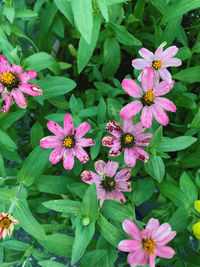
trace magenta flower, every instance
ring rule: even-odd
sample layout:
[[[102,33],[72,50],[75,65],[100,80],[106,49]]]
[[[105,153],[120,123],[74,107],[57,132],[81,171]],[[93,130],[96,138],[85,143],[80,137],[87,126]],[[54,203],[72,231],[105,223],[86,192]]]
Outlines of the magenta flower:
[[[124,119],[123,122],[122,130],[119,124],[113,120],[106,124],[106,128],[113,136],[105,136],[102,140],[102,145],[111,148],[108,153],[109,156],[116,156],[121,154],[122,150],[124,150],[124,160],[127,166],[134,167],[136,163],[136,159],[142,160],[144,162],[148,161],[149,156],[147,152],[139,146],[148,146],[150,142],[152,135],[151,133],[143,133],[146,129],[142,123],[140,122],[134,125],[132,119]]]
[[[104,161],[100,160],[96,162],[95,163],[95,169],[98,174],[88,170],[82,172],[81,177],[84,182],[88,184],[93,184],[91,183],[95,182],[97,190],[98,199],[100,199],[100,207],[102,206],[105,199],[112,199],[122,203],[124,203],[126,200],[125,196],[121,193],[121,191],[130,192],[131,190],[130,182],[126,182],[131,176],[131,174],[132,170],[128,168],[125,168],[120,171],[115,175],[116,172],[119,166],[119,163],[110,161],[107,162],[107,165]]]
[[[134,116],[141,111],[143,107],[142,113],[140,118],[145,127],[147,128],[151,127],[152,123],[152,114],[157,121],[161,124],[165,126],[168,124],[169,120],[167,113],[163,110],[174,112],[176,111],[176,107],[173,102],[165,98],[160,96],[164,95],[170,91],[174,87],[174,82],[163,81],[154,87],[155,77],[154,70],[150,67],[145,67],[142,73],[141,80],[142,85],[144,92],[142,90],[140,86],[136,82],[131,79],[124,79],[122,82],[122,86],[126,93],[135,98],[139,98],[140,99],[131,102],[123,107],[120,112],[120,116],[124,119],[130,118]]]
[[[13,216],[12,217],[10,213],[0,213],[0,240],[3,236],[3,240],[5,238],[7,234],[10,236],[11,236],[15,224],[19,224],[19,223]]]
[[[122,227],[127,234],[131,236],[134,240],[130,239],[122,240],[118,245],[118,249],[125,252],[130,252],[128,255],[128,263],[133,267],[140,265],[144,266],[148,264],[152,267],[155,267],[155,259],[157,256],[163,258],[172,258],[176,252],[170,247],[164,245],[171,241],[175,237],[176,233],[175,231],[171,231],[171,227],[168,223],[164,223],[159,226],[159,222],[157,219],[151,218],[148,222],[145,229],[140,232],[136,224],[132,221],[128,220],[123,221]]]
[[[11,67],[9,62],[7,61],[3,55],[0,55],[0,93],[2,93],[2,97],[4,100],[2,103],[2,107],[1,112],[4,113],[8,112],[9,109],[13,98],[15,102],[20,108],[24,109],[27,107],[27,103],[26,99],[23,94],[24,93],[25,93],[32,96],[37,96],[42,94],[42,90],[36,85],[34,84],[28,83],[28,81],[36,77],[37,77],[37,73],[33,70],[30,70],[22,73],[22,67],[17,65],[12,65],[12,67]]]
[[[56,136],[48,136],[40,140],[40,146],[44,148],[55,148],[50,155],[49,161],[53,164],[58,163],[63,157],[63,165],[65,169],[70,170],[74,167],[74,155],[81,163],[85,163],[89,160],[89,156],[83,148],[86,147],[96,145],[92,138],[84,138],[83,136],[89,131],[91,126],[86,122],[81,123],[74,131],[74,126],[71,114],[65,114],[64,119],[64,129],[55,122],[50,120],[47,124],[48,129]]]
[[[145,48],[142,48],[139,52],[139,53],[143,59],[134,59],[132,62],[132,66],[137,69],[142,70],[146,67],[151,67],[155,70],[156,80],[159,80],[159,76],[160,77],[164,80],[172,80],[172,79],[170,72],[166,69],[169,67],[173,66],[177,67],[181,65],[182,64],[181,60],[177,58],[173,58],[176,54],[178,52],[178,48],[175,46],[170,46],[164,51],[163,52],[163,47],[159,47],[154,54]]]

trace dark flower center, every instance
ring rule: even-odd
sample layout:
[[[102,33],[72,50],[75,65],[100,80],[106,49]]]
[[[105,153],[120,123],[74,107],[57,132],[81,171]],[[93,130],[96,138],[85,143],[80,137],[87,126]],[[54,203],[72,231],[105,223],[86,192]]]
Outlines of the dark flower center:
[[[162,66],[162,61],[161,60],[157,60],[152,62],[152,66],[154,69],[155,70],[159,70]]]
[[[142,241],[143,247],[146,253],[147,252],[149,255],[154,254],[155,254],[155,251],[156,241],[151,240],[153,239],[148,238],[147,239],[143,239]]]
[[[70,135],[66,137],[65,138],[63,141],[63,146],[65,146],[67,148],[73,148],[75,145],[75,139],[73,135]]]
[[[154,101],[156,95],[155,94],[153,91],[153,90],[148,89],[141,99],[142,102],[144,106],[148,106],[152,105],[152,104]]]
[[[0,81],[4,86],[5,87],[6,87],[8,91],[12,90],[13,88],[17,88],[19,83],[19,81],[16,75],[12,74],[12,73],[8,71],[0,75],[1,81]]]
[[[123,134],[120,138],[121,146],[125,148],[133,147],[135,143],[135,141],[134,136],[130,133],[127,133]]]
[[[11,221],[7,218],[6,217],[0,220],[0,227],[3,228],[9,228],[9,227],[11,223]]]
[[[116,182],[115,182],[114,178],[109,177],[105,176],[104,179],[103,181],[102,179],[101,186],[107,191],[105,192],[110,192],[114,190],[116,186]]]

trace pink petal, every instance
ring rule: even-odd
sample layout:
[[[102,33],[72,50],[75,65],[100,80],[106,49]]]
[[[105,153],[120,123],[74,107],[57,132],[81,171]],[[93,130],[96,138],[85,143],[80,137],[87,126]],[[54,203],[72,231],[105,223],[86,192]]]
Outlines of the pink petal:
[[[128,254],[128,259],[127,257],[128,264],[129,264],[134,267],[141,265],[144,266],[148,263],[147,260],[147,256],[144,250],[140,248],[141,249],[135,250],[135,251]]]
[[[162,61],[162,65],[164,68],[171,67],[172,66],[177,67],[181,65],[182,65],[182,61],[180,59],[176,58],[169,58],[171,59],[166,59]]]
[[[73,168],[74,164],[74,149],[66,149],[63,156],[63,165],[65,169],[70,170]]]
[[[154,60],[161,60],[162,59],[164,55],[163,54],[163,47],[159,47],[155,52],[154,56]]]
[[[32,96],[37,96],[42,95],[42,91],[37,85],[29,83],[20,83],[18,87],[22,92]]]
[[[121,170],[116,174],[115,179],[117,182],[120,181],[125,181],[129,179],[131,177],[132,169],[128,168],[125,168]]]
[[[115,143],[113,147],[108,151],[108,155],[111,156],[116,156],[120,155],[122,151],[122,147],[120,143],[118,142],[116,143]]]
[[[1,57],[0,62],[0,72],[3,73],[10,71],[11,69],[10,63],[4,58]]]
[[[164,80],[171,81],[172,79],[172,77],[170,73],[166,68],[163,67],[158,70],[160,77]]]
[[[165,126],[168,124],[169,120],[167,113],[156,105],[155,104],[151,106],[151,111],[156,120],[162,125]]]
[[[152,234],[152,232],[153,230],[148,229],[144,229],[140,232],[141,236],[141,239],[151,238]]]
[[[133,121],[133,119],[124,119],[123,122],[123,129],[124,133],[128,133],[126,132],[130,133],[132,130],[134,126]]]
[[[119,163],[115,162],[109,160],[106,165],[105,170],[106,175],[110,177],[113,177],[115,174],[119,166]]]
[[[171,46],[167,48],[163,53],[163,58],[166,59],[170,58],[176,55],[178,51],[178,48],[175,46]]]
[[[75,137],[81,137],[85,135],[90,129],[91,127],[89,123],[85,122],[82,123],[75,129],[74,134]]]
[[[167,234],[169,235],[165,235],[163,238],[163,236],[157,238],[157,245],[159,246],[163,246],[170,242],[176,235],[176,232],[174,231],[171,232]],[[162,240],[161,238],[162,237]]]
[[[59,146],[60,147],[61,147],[63,142],[62,142],[61,138],[60,140],[57,136],[47,136],[40,140],[40,146],[44,148],[54,148]]]
[[[124,181],[117,181],[116,186],[116,190],[120,191],[131,192],[131,187],[130,182]]]
[[[137,157],[135,152],[133,148],[125,148],[124,153],[124,160],[127,166],[134,167],[136,163],[136,159]]]
[[[114,145],[119,144],[120,144],[119,138],[117,138],[113,136],[104,136],[104,138],[102,140],[102,145],[104,146],[108,146],[106,147],[112,148]]]
[[[23,83],[27,83],[27,81],[28,81],[35,78],[36,76],[37,78],[37,72],[33,70],[28,70],[30,71],[26,71],[18,75],[18,77],[19,81]]]
[[[156,242],[157,240],[161,240],[166,237],[170,232],[171,234],[171,227],[168,223],[164,223],[162,224],[161,224],[157,230],[156,229],[156,233],[155,231],[152,236],[154,240],[155,238]]]
[[[121,241],[119,242],[121,243],[119,243],[117,248],[119,248],[117,249],[125,252],[129,252],[137,250],[141,247],[141,242],[137,240],[134,240],[126,239]]]
[[[3,232],[3,228],[1,229],[0,227],[0,240],[2,238]]]
[[[172,258],[174,256],[175,252],[171,247],[166,246],[162,246],[158,247],[156,246],[155,250],[155,254],[158,256],[162,258]]]
[[[141,97],[143,93],[141,88],[140,87],[134,80],[130,79],[127,78],[122,81],[122,86],[126,93],[131,96],[136,98],[140,98]]]
[[[7,228],[4,228],[3,231],[3,235],[2,233],[3,238],[4,240],[7,234]]]
[[[149,155],[144,149],[137,146],[134,146],[134,150],[138,159],[144,162],[147,162],[148,158],[149,160]]]
[[[147,221],[146,229],[153,229],[154,231],[158,229],[159,225],[159,221],[156,219],[152,218],[150,219],[149,219],[148,223]]]
[[[151,63],[147,61],[144,59],[135,59],[133,60],[132,61],[132,66],[137,69],[140,70],[146,67],[147,66],[151,66]]]
[[[12,96],[14,100],[19,107],[23,109],[26,109],[27,105],[27,103],[26,99],[23,94],[19,89],[13,89],[11,93]]]
[[[173,88],[174,82],[169,83],[168,81],[162,81],[162,82],[155,86],[155,89],[154,87],[153,91],[157,97],[158,96],[164,95],[166,94]]]
[[[50,155],[49,160],[52,164],[55,164],[59,162],[63,157],[64,152],[66,149],[62,147],[58,147],[56,148],[52,151]]]
[[[156,255],[155,254],[151,254],[149,257],[149,266],[151,267],[155,267],[155,263]]]
[[[4,87],[1,83],[0,85],[0,92],[1,94],[4,90]]]
[[[139,229],[135,223],[130,220],[126,219],[128,220],[124,220],[122,224],[123,230],[134,239],[136,240],[140,240],[141,239],[140,237],[140,233]]]
[[[17,74],[17,75],[21,73],[22,71],[22,67],[18,65],[12,65],[11,70],[11,71],[13,74]]]
[[[152,115],[150,106],[145,106],[142,111],[141,117],[140,118],[142,123],[146,128],[150,128],[152,124]]]
[[[53,121],[49,121],[47,124],[47,128],[58,137],[62,139],[64,139],[66,136],[66,134],[63,128],[55,122]]]
[[[77,138],[76,141],[76,145],[82,147],[94,146],[95,144],[94,140],[91,138],[85,138],[81,137],[83,138]]]
[[[2,103],[2,107],[1,112],[3,113],[7,113],[10,107],[12,100],[12,96],[7,94],[8,93],[3,93],[2,96],[3,100],[4,99]]]
[[[116,189],[117,190],[113,190],[112,193],[112,198],[110,199],[113,199],[118,202],[122,203],[122,204],[126,202],[126,199],[124,195],[122,194],[124,193],[122,193]]]
[[[152,52],[145,48],[143,48],[139,50],[139,52],[140,56],[144,58],[146,60],[152,62],[154,57],[154,54]]]
[[[155,80],[155,73],[153,68],[151,67],[145,67],[143,71],[141,76],[141,80],[142,86],[145,92],[149,89],[151,90],[153,88]]]
[[[74,126],[72,116],[69,114],[65,114],[64,119],[64,129],[67,135],[72,135],[74,131]]]
[[[104,174],[105,172],[106,163],[102,160],[97,160],[99,161],[96,161],[94,165],[95,169],[98,174]]]
[[[176,107],[173,102],[166,98],[162,97],[156,97],[154,101],[154,103],[158,105],[159,107],[168,111],[174,112],[176,111]]]
[[[89,161],[89,157],[86,151],[80,147],[75,147],[74,149],[75,155],[80,162],[83,163],[87,163],[85,162]]]
[[[139,145],[140,146],[148,146],[151,140],[152,134],[150,133],[146,133],[144,134],[143,134],[139,136],[135,139],[135,144]]]
[[[131,132],[134,136],[135,137],[136,137],[142,134],[146,129],[146,127],[140,122],[138,122],[138,123],[134,125],[133,130],[132,128]]]
[[[100,182],[101,180],[100,176],[95,173],[91,171],[85,170],[87,171],[82,172],[81,174],[81,178],[85,183],[90,184],[91,184],[96,181]]]
[[[142,101],[137,100],[132,102],[131,102],[123,107],[120,112],[120,116],[124,119],[129,119],[133,117],[134,116],[139,113],[143,106],[144,105],[140,102]]]
[[[110,120],[106,125],[106,130],[108,131],[113,135],[117,137],[120,137],[122,135],[122,131],[121,127],[116,121],[112,120]]]

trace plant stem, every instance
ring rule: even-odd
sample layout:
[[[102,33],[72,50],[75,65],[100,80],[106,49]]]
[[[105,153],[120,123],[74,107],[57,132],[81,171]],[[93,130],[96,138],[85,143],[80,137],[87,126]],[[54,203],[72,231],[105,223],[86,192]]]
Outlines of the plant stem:
[[[11,204],[8,212],[11,213],[12,213],[13,210],[16,204],[17,200],[18,200],[23,188],[23,184],[20,184],[20,186],[19,191],[18,191],[16,196],[15,199],[14,198]]]

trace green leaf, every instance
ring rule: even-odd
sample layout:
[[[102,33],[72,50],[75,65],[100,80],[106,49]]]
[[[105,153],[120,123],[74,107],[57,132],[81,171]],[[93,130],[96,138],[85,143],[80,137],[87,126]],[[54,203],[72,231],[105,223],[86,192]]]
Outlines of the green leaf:
[[[9,21],[11,23],[13,23],[15,16],[15,9],[12,7],[4,7],[4,9],[3,13]]]
[[[198,192],[196,187],[194,183],[190,177],[186,172],[183,172],[183,173],[180,178],[180,188],[185,194],[192,205],[193,205],[194,201],[196,201],[198,198]]]
[[[37,17],[38,15],[38,13],[29,9],[23,9],[19,10],[16,10],[15,18],[22,18]]]
[[[11,149],[17,149],[17,146],[14,142],[8,135],[6,132],[1,129],[0,130],[0,139],[1,143]]]
[[[62,12],[65,17],[69,20],[72,25],[73,23],[73,15],[71,6],[71,2],[69,2],[65,0],[54,0],[55,3],[60,11],[61,12]]]
[[[97,125],[98,125],[102,123],[104,123],[104,122],[106,118],[106,104],[103,98],[101,96],[99,103],[97,111]]]
[[[51,200],[49,201],[43,202],[42,204],[49,209],[51,209],[60,212],[72,213],[79,214],[80,212],[81,207],[81,203],[77,201],[69,200]]]
[[[125,26],[122,26],[118,24],[112,23],[110,23],[111,28],[114,30],[116,39],[121,43],[128,46],[139,46],[143,44],[131,34],[128,32]]]
[[[200,66],[197,66],[193,67],[187,68],[183,70],[182,70],[174,75],[174,79],[178,79],[178,80],[190,83],[199,82],[200,82]]]
[[[55,261],[49,260],[42,260],[44,261],[39,261],[38,264],[43,267],[65,267],[66,265],[60,263]]]
[[[127,2],[127,0],[105,0],[107,6],[108,5],[112,5],[120,3]]]
[[[190,224],[192,220],[192,216],[189,210],[185,208],[181,207],[182,208],[178,208],[169,220],[169,223],[172,228],[173,231],[180,232],[184,231],[189,225]]]
[[[98,201],[97,196],[96,185],[94,182],[93,184],[89,186],[84,195],[81,207],[81,213],[83,217],[89,217],[92,221],[97,219],[98,215]]]
[[[200,129],[200,109],[199,107],[198,111],[194,117],[190,125],[189,124],[189,128]]]
[[[93,138],[95,142],[95,145],[90,148],[90,153],[92,161],[93,160],[98,156],[101,146],[102,142],[102,138],[103,134],[102,131],[98,131],[94,138]]]
[[[145,165],[145,169],[149,175],[159,182],[159,183],[162,182],[163,179],[165,174],[165,166],[161,157],[159,156],[157,156],[151,155],[149,159]]]
[[[0,172],[2,177],[6,177],[6,173],[4,165],[4,160],[1,154],[0,155]]]
[[[92,32],[92,39],[90,44],[89,45],[81,35],[81,37],[79,42],[78,53],[77,64],[79,73],[83,70],[89,61],[92,56],[94,50],[96,46],[96,44],[98,40],[101,23],[101,17],[98,15],[94,15],[93,20],[94,20],[94,24]]]
[[[155,188],[154,181],[150,178],[143,178],[145,179],[140,179],[138,180],[136,185],[136,189],[133,190],[132,198],[131,198],[133,202],[137,206],[141,205],[141,204],[150,199],[153,194],[155,190]]]
[[[181,47],[180,49],[179,47],[178,54],[177,52],[176,57],[181,59],[183,61],[191,57],[192,55],[192,54],[191,50],[187,47]]]
[[[82,267],[95,266],[95,264],[108,252],[104,249],[98,249],[91,251],[83,256],[80,262],[80,263]]]
[[[24,185],[29,186],[33,183],[37,176],[41,175],[49,160],[49,156],[51,151],[42,148],[38,146],[32,151],[26,159],[22,166],[21,170],[19,171],[18,178],[18,182],[21,183],[26,184]]]
[[[98,115],[97,114],[97,107],[95,106],[93,107],[89,107],[85,109],[81,110],[80,111],[78,115],[81,117],[90,117]]]
[[[119,117],[119,113],[123,106],[122,105],[118,100],[118,99],[111,98],[107,98],[107,103],[108,115],[110,119],[115,119],[113,120],[119,121],[120,115]]]
[[[44,136],[44,134],[43,129],[40,123],[39,122],[35,122],[31,128],[30,137],[31,141],[31,145],[33,149],[39,145],[40,141]]]
[[[75,23],[79,31],[87,43],[89,44],[91,43],[93,26],[93,17],[92,0],[83,0],[85,1],[79,0],[72,0],[71,3]]]
[[[200,152],[198,151],[199,152],[191,153],[190,154],[190,155],[186,157],[181,161],[181,165],[185,167],[183,168],[192,168],[200,166],[200,159],[199,161],[200,156]]]
[[[1,117],[0,120],[0,127],[6,129],[7,129],[11,126],[22,117],[27,113],[27,110],[20,110],[16,111],[12,113],[6,113],[5,116]]]
[[[106,4],[106,0],[97,0],[97,4],[101,12],[103,17],[104,17],[105,21],[108,22],[109,21],[108,12],[107,5]]]
[[[26,243],[16,240],[8,240],[6,241],[5,241],[2,243],[4,248],[10,249],[18,251],[25,251],[31,246],[27,243]]]
[[[72,265],[76,263],[84,253],[94,234],[95,230],[95,221],[91,222],[86,226],[85,227],[82,223],[81,217],[80,217],[76,224],[75,235],[75,237],[72,249],[72,256],[71,263]]]
[[[163,133],[163,129],[161,125],[155,132],[154,132],[149,145],[149,148],[156,148],[158,146],[162,139]]]
[[[159,150],[163,152],[172,152],[182,150],[190,146],[197,141],[197,138],[189,136],[181,136],[179,137],[173,138],[163,137],[161,142],[157,148]]]

